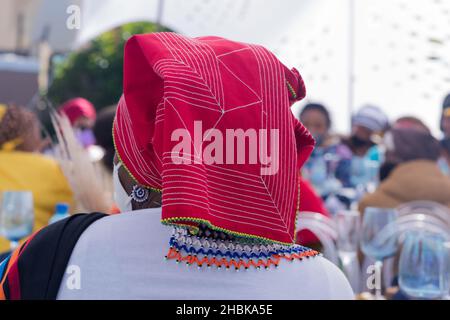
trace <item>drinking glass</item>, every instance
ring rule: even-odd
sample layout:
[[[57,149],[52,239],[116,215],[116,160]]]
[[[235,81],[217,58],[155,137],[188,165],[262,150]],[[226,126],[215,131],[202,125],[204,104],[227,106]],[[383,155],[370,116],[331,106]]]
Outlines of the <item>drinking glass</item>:
[[[432,299],[443,298],[447,296],[449,290],[448,283],[448,251],[445,245],[445,238],[440,234],[421,231],[409,231],[406,235],[404,244],[400,255],[399,268],[399,285],[402,291],[412,298],[421,299]]]
[[[446,293],[444,299],[446,300],[450,300],[450,241],[447,240],[444,244],[445,249],[447,253],[447,259],[445,264],[444,291],[446,291]]]
[[[336,222],[338,230],[338,239],[337,243],[339,250],[349,252],[355,252],[358,250],[360,238],[360,215],[358,211],[342,210],[337,213],[336,218]]]
[[[361,248],[364,254],[376,260],[377,270],[382,270],[383,260],[394,255],[397,250],[397,240],[395,237],[383,238],[378,237],[378,234],[386,227],[390,227],[394,226],[393,221],[394,223],[398,216],[396,209],[386,209],[369,207],[365,210],[363,218],[361,237]],[[382,280],[376,288],[375,293],[376,299],[383,299],[381,286]]]
[[[326,168],[326,179],[324,183],[324,191],[325,195],[336,194],[342,187],[342,183],[337,179],[336,175],[336,171],[339,163],[340,157],[336,154],[329,152],[324,154],[323,158],[325,162]]]
[[[363,157],[353,156],[351,163],[351,182],[354,187],[358,189],[358,188],[370,193],[374,192],[376,188],[379,183],[379,172],[380,164],[378,161],[364,158]]]
[[[379,176],[380,164],[378,161],[366,159],[365,164],[367,172],[367,177],[366,188],[369,193],[373,193],[376,189],[379,184]]]
[[[10,241],[11,250],[14,250],[18,245],[19,241],[32,233],[34,221],[33,197],[31,192],[27,191],[3,191],[0,212],[0,234],[2,235]]]
[[[357,156],[353,156],[351,162],[351,173],[350,180],[352,185],[356,188],[361,188],[361,187],[365,188],[366,181],[365,170],[365,159],[361,157]]]
[[[314,158],[310,166],[309,177],[310,180],[316,189],[321,193],[325,183],[327,179],[327,165],[325,160],[322,155]]]
[[[360,268],[358,258],[358,252],[360,237],[360,215],[358,211],[352,211],[342,210],[337,213],[335,217],[338,233],[337,247],[340,261],[343,271],[346,275],[355,293],[360,293]]]

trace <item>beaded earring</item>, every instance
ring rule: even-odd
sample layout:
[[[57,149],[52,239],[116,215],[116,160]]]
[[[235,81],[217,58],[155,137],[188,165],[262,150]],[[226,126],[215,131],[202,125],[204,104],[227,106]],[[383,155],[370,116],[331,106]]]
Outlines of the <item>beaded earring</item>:
[[[135,201],[139,203],[142,203],[148,200],[149,196],[149,190],[145,188],[138,185],[134,185],[131,194],[131,198]]]

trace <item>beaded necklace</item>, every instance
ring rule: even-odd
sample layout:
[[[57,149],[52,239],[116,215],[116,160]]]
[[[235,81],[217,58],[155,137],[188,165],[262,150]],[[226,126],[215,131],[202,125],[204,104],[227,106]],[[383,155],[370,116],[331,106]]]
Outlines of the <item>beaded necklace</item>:
[[[199,268],[204,266],[231,269],[238,271],[241,269],[247,270],[252,267],[258,269],[269,269],[271,266],[278,267],[281,260],[295,261],[320,255],[318,252],[300,245],[284,245],[273,243],[264,243],[258,240],[246,239],[237,238],[221,232],[211,230],[205,227],[200,227],[198,233],[194,235],[188,229],[180,227],[174,227],[172,235],[169,242],[170,248],[165,258],[169,260],[174,260],[178,263],[184,262],[188,265],[195,265]]]

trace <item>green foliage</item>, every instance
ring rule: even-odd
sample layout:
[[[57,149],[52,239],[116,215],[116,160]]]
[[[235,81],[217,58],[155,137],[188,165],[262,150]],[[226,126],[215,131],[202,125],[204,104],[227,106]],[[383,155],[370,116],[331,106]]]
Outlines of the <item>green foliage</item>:
[[[83,97],[91,101],[95,106],[98,109],[117,103],[122,93],[123,57],[123,53],[124,45],[127,39],[134,34],[145,33],[149,33],[157,31],[157,27],[154,23],[141,22],[124,25],[101,35],[92,41],[85,47],[79,51],[71,53],[64,59],[60,62],[54,62],[54,78],[47,95],[48,99],[56,106],[71,98],[79,96]]]

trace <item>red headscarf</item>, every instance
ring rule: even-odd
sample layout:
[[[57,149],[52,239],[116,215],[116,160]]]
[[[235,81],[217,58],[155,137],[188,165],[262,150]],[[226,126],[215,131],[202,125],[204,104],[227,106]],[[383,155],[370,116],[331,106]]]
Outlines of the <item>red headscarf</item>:
[[[92,103],[85,99],[80,97],[74,98],[69,100],[63,104],[60,108],[60,112],[64,113],[68,118],[72,125],[73,123],[82,116],[94,120],[96,119],[96,112],[94,107]]]
[[[237,42],[217,37],[188,38],[174,33],[155,33],[131,37],[126,44],[124,59],[124,93],[118,105],[113,131],[117,154],[134,179],[144,186],[162,191],[162,222],[167,224],[188,225],[206,224],[212,228],[235,235],[290,244],[294,244],[295,220],[299,197],[297,185],[299,169],[308,158],[314,146],[314,139],[299,121],[295,119],[290,109],[291,104],[305,96],[305,89],[302,79],[296,70],[289,70],[268,50],[260,46]],[[194,140],[197,133],[193,121],[201,121],[203,131],[214,127],[226,136],[226,129],[279,130],[279,160],[277,174],[261,175],[263,164],[259,161],[255,164],[221,164],[194,163],[176,164],[172,159],[174,147],[180,142],[171,139],[175,129],[186,129]],[[270,140],[267,144],[268,155],[274,155],[277,150],[271,148]],[[197,148],[203,145],[194,143],[193,154],[199,155]]]
[[[300,203],[299,212],[312,212],[319,213],[327,217],[331,217],[323,201],[308,181],[301,177],[300,178],[299,182],[300,194]],[[297,233],[297,243],[306,246],[319,243],[319,239],[309,230],[302,230]]]

